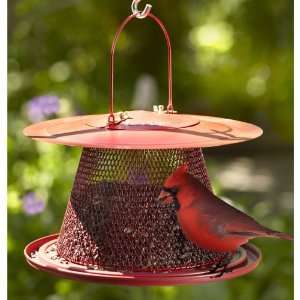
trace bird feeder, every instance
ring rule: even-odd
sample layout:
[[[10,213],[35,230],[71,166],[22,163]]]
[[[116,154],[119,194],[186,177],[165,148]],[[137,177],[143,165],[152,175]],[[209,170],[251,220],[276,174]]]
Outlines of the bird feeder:
[[[44,237],[30,243],[25,249],[25,256],[28,263],[36,269],[66,278],[94,282],[136,286],[157,285],[197,284],[234,278],[245,274],[255,269],[261,258],[260,250],[250,244],[244,245],[235,254],[212,252],[198,248],[185,238],[177,221],[176,212],[173,207],[161,204],[157,199],[165,179],[182,164],[187,164],[190,173],[211,190],[211,185],[202,151],[206,147],[216,147],[249,141],[260,136],[263,130],[251,124],[229,119],[197,115],[178,114],[173,107],[172,86],[172,53],[169,35],[162,21],[150,12],[151,6],[147,6],[142,13],[137,8],[138,1],[133,1],[133,14],[125,19],[118,30],[113,42],[111,52],[109,114],[78,116],[41,122],[27,127],[24,131],[25,135],[39,141],[83,148],[73,187],[59,234]],[[155,22],[161,29],[167,42],[168,54],[168,103],[166,111],[162,106],[155,107],[154,111],[131,111],[124,113],[114,113],[114,57],[117,41],[121,32],[129,22],[137,18],[141,19],[146,17]],[[223,276],[217,276],[218,270],[210,271],[224,261],[231,261]]]

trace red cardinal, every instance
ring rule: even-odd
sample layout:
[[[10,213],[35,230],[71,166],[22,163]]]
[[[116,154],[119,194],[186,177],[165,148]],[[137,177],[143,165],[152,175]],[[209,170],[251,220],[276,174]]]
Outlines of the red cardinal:
[[[195,178],[187,172],[188,168],[184,165],[178,169],[168,177],[158,198],[166,203],[175,202],[178,220],[183,232],[188,239],[201,248],[217,252],[231,252],[235,251],[242,245],[248,242],[248,240],[259,237],[269,237],[290,240],[294,239],[290,235],[269,229],[259,224],[253,219],[244,213],[229,205],[217,197]]]

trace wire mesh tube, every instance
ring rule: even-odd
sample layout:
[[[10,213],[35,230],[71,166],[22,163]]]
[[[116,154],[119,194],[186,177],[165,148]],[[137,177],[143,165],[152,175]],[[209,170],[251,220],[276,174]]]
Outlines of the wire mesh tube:
[[[149,150],[111,150],[84,148],[82,154],[70,199],[67,208],[57,245],[58,255],[71,262],[84,265],[94,265],[101,269],[113,271],[140,272],[171,271],[197,267],[206,268],[228,258],[233,254],[226,253],[214,253],[197,248],[185,238],[177,221],[175,209],[171,206],[165,206],[157,200],[164,180],[179,166],[185,163],[189,166],[189,171],[203,183],[206,187],[211,188],[203,155],[201,149]]]

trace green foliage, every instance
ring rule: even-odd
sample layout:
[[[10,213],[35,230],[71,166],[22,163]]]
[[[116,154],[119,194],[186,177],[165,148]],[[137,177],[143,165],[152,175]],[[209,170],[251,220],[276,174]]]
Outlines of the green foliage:
[[[26,265],[23,255],[23,249],[30,240],[59,231],[81,150],[33,142],[23,136],[22,129],[30,123],[27,114],[27,102],[35,96],[53,94],[59,96],[61,107],[56,117],[107,112],[109,52],[113,36],[118,24],[129,12],[131,1],[85,0],[9,0],[9,55],[8,59],[9,101],[8,159],[10,168],[8,187],[8,227],[9,294],[11,300],[126,299],[166,299],[202,299],[245,300],[264,299],[283,300],[292,299],[292,247],[289,243],[274,241],[258,241],[265,256],[262,266],[252,274],[233,281],[203,286],[186,287],[116,288],[107,286],[78,283],[52,277],[31,269]],[[174,53],[174,105],[180,112],[218,115],[250,121],[261,125],[266,129],[265,145],[283,148],[292,145],[292,98],[293,31],[292,27],[293,9],[291,0],[261,1],[239,0],[214,0],[162,1],[152,0],[153,12],[164,20],[171,35]],[[167,94],[166,52],[161,33],[147,20],[135,20],[123,34],[118,45],[116,85],[117,110],[131,108],[135,83],[141,74],[148,73],[155,77],[160,90],[156,103],[165,103]],[[42,214],[29,216],[24,213],[22,197],[32,191],[43,198],[47,206]],[[277,224],[279,230],[288,231],[292,228],[290,210],[282,209],[264,216],[267,225]],[[244,193],[239,204],[255,216],[261,212],[248,204],[256,197]],[[227,194],[219,182],[215,182],[219,193]]]

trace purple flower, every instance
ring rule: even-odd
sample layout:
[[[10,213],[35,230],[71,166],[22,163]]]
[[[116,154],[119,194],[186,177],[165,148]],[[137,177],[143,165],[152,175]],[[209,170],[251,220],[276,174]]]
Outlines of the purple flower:
[[[32,192],[28,193],[23,197],[23,208],[24,212],[28,215],[35,215],[40,213],[44,211],[45,207],[45,201],[37,196],[36,193]]]
[[[58,112],[60,108],[59,98],[57,96],[51,95],[45,95],[41,96],[35,97],[27,103],[26,108],[27,115],[29,119],[33,122],[39,122],[44,120],[49,116],[54,114]]]

